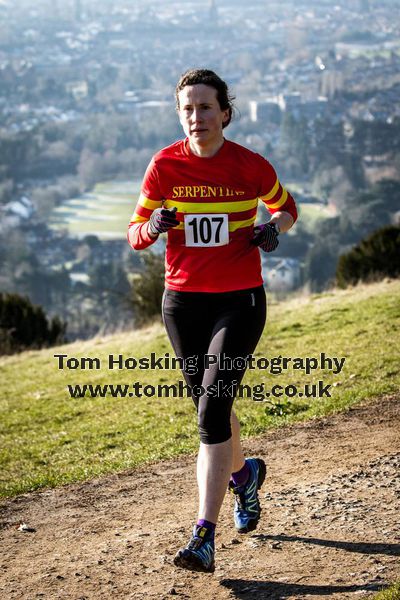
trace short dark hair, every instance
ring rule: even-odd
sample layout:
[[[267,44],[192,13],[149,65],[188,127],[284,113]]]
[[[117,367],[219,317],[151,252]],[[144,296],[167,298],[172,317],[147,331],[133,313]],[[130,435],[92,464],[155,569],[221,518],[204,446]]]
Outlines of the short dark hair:
[[[205,69],[191,69],[182,74],[176,86],[175,93],[177,111],[179,108],[179,93],[184,87],[199,84],[203,84],[214,88],[217,92],[217,97],[221,110],[228,110],[229,112],[228,120],[222,124],[222,128],[226,127],[231,121],[233,114],[234,105],[233,104],[234,97],[230,92],[226,83],[216,73],[211,70]]]

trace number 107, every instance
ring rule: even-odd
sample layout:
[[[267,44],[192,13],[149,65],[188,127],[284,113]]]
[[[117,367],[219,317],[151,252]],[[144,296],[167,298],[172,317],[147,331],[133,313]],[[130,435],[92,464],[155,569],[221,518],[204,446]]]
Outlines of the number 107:
[[[192,227],[193,233],[193,240],[195,244],[201,242],[207,244],[211,241],[214,231],[214,238],[213,243],[218,244],[220,241],[220,232],[224,219],[221,217],[202,217],[201,219],[194,218],[187,224]],[[216,224],[216,227],[212,227],[212,224]]]

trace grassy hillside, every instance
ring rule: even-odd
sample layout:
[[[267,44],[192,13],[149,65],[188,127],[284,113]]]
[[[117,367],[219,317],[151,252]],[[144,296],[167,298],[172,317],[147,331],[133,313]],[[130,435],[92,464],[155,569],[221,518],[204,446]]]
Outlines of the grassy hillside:
[[[95,235],[102,239],[125,239],[128,224],[135,207],[140,190],[140,181],[134,180],[130,181],[111,181],[96,185],[92,191],[78,198],[73,198],[64,202],[53,210],[50,217],[50,226],[56,229],[68,229],[69,233],[78,237],[83,237],[90,234]]]
[[[189,398],[141,397],[113,398],[109,393],[103,398],[71,398],[66,386],[80,384],[130,384],[137,382],[148,385],[173,384],[182,378],[179,370],[108,369],[108,355],[128,357],[164,357],[172,351],[160,323],[145,330],[126,333],[0,359],[0,475],[1,495],[8,496],[46,486],[53,486],[135,466],[144,462],[194,451],[198,444],[194,409]],[[356,402],[398,390],[400,379],[399,357],[400,280],[317,295],[269,306],[268,323],[254,358],[265,360],[247,373],[244,382],[257,391],[262,383],[269,390],[275,385],[295,386],[301,391],[306,383],[330,385],[331,398],[279,397],[262,402],[247,398],[238,399],[235,404],[246,436],[258,434],[267,428],[340,410]],[[293,358],[308,357],[320,360],[322,355],[346,359],[340,373],[318,368],[307,374],[304,369],[293,369]],[[60,369],[55,354],[65,354],[74,359],[69,365],[79,363],[82,357],[99,359],[100,369]],[[280,374],[273,374],[265,366],[274,356],[292,359]]]

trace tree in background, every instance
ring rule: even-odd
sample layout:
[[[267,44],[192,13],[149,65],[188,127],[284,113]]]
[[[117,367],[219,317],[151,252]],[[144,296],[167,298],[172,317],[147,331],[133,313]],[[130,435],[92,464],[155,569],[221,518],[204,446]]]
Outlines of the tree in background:
[[[335,270],[337,262],[337,248],[333,240],[326,243],[320,240],[309,250],[305,265],[305,280],[309,282],[311,291],[316,292],[322,291],[334,282],[335,274]]]
[[[85,148],[84,148],[81,154],[77,171],[82,190],[85,191],[93,187],[97,182],[101,180],[102,176],[103,159],[99,153],[93,152]]]
[[[142,273],[134,275],[133,279],[132,294],[132,303],[134,307],[135,315],[135,320],[138,325],[142,325],[161,315],[161,309],[162,297],[164,290],[164,260],[162,256],[149,251],[143,253],[142,258],[144,265],[144,269]]]
[[[277,150],[276,157],[279,172],[285,173],[287,177],[291,177],[305,179],[309,171],[309,158],[311,141],[308,130],[307,122],[305,118],[296,119],[290,111],[286,111],[283,116],[281,126],[279,145]]]
[[[97,331],[104,333],[112,331],[125,324],[132,319],[132,310],[130,300],[130,286],[124,270],[120,264],[116,262],[105,262],[91,265],[88,271],[90,284],[89,293],[93,301],[93,308],[91,315],[97,315]]]
[[[316,231],[314,241],[305,258],[305,280],[309,282],[312,290],[321,291],[337,278],[338,259],[340,255],[352,251],[353,246],[382,227],[387,228],[393,220],[397,209],[400,192],[400,182],[388,179],[378,182],[367,190],[352,193],[343,199],[343,207],[338,216],[320,224]]]
[[[20,296],[16,294],[0,293],[0,354],[12,354],[30,348],[39,348],[52,346],[63,342],[66,326],[57,316],[49,320],[40,306],[36,306],[31,303],[28,298]]]
[[[350,237],[346,240],[342,240],[353,244],[358,242],[365,237],[380,228],[389,225],[393,218],[393,216],[398,209],[400,193],[400,182],[388,179],[378,182],[367,189],[349,195],[344,199],[343,206],[343,210],[341,214],[341,225],[344,221],[348,222],[348,230]]]
[[[349,252],[340,256],[336,273],[337,284],[343,288],[361,281],[369,281],[381,279],[385,277],[390,277],[395,278],[400,276],[400,227],[396,226],[389,226],[378,230],[362,241]]]

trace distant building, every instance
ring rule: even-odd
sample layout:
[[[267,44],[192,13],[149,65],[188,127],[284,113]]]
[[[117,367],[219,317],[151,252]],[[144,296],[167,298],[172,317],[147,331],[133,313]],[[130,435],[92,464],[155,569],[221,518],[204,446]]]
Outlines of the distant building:
[[[30,199],[24,196],[18,200],[7,203],[3,208],[4,212],[8,215],[14,215],[23,219],[28,219],[32,216],[34,212],[34,208],[32,203]]]
[[[27,220],[34,214],[34,207],[30,199],[24,196],[19,199],[0,206],[0,232],[5,232],[11,229],[18,227]]]
[[[66,91],[73,96],[75,100],[79,101],[85,99],[88,95],[88,83],[84,80],[80,81],[71,81],[66,84]]]
[[[344,73],[337,69],[333,67],[323,71],[320,82],[320,90],[323,97],[332,98],[338,92],[342,91],[344,87],[345,82]]]
[[[301,272],[300,263],[297,259],[291,258],[278,258],[268,257],[262,265],[263,277],[268,289],[275,292],[287,292],[295,289],[300,285],[301,279]]]
[[[146,117],[153,117],[155,121],[162,118],[168,111],[173,113],[173,109],[169,100],[151,100],[135,102],[131,102],[125,99],[125,101],[118,103],[121,108],[126,110],[128,108],[136,120],[139,120]]]
[[[325,114],[329,105],[328,99],[323,96],[319,96],[317,99],[306,101],[302,103],[298,109],[300,114],[308,120],[312,120]]]
[[[295,112],[301,103],[301,96],[300,92],[292,92],[294,93],[279,94],[278,99],[278,103],[282,111],[286,111]]]
[[[277,100],[275,99],[269,99],[262,101],[250,101],[249,104],[250,114],[250,118],[252,122],[273,122],[279,124],[281,120],[281,110]]]

